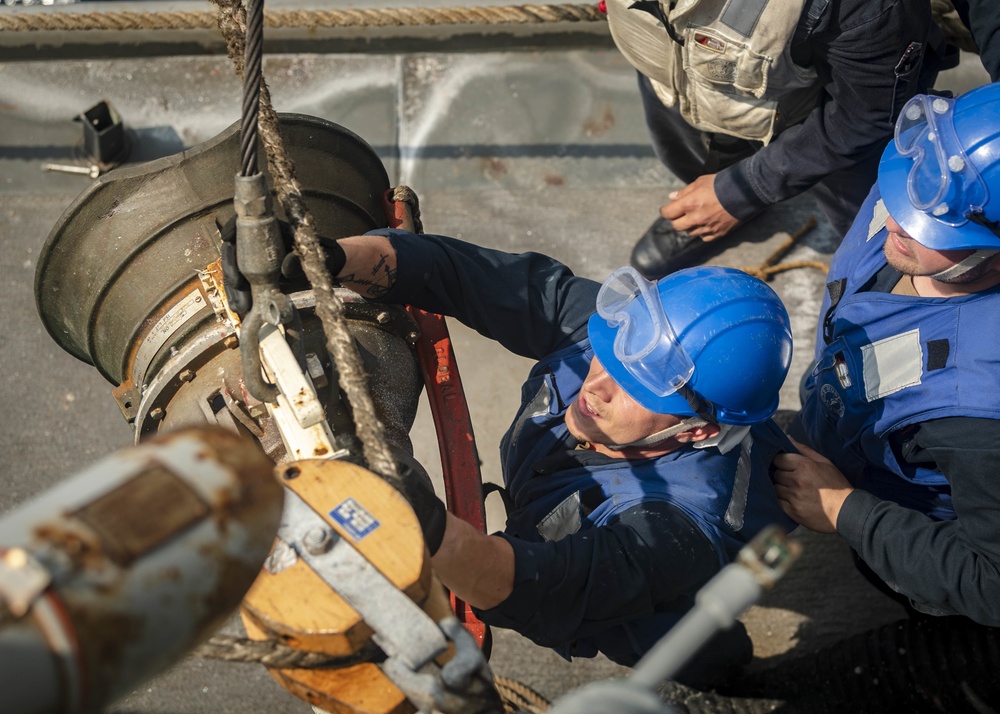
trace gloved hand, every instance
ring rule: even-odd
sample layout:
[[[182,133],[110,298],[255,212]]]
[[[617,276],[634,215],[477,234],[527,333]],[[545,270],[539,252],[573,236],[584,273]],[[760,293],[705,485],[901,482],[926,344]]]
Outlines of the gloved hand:
[[[281,220],[279,224],[285,241],[287,252],[281,266],[282,275],[288,280],[300,280],[305,278],[300,257],[294,248],[294,237],[291,225]],[[332,278],[336,279],[343,270],[346,262],[346,255],[337,240],[323,236],[316,236],[323,247],[326,266]]]
[[[335,280],[343,270],[346,262],[346,255],[344,250],[336,240],[324,237],[318,237],[323,246],[325,255],[325,263],[331,277]]]
[[[435,494],[429,477],[420,465],[411,458],[399,463],[400,478],[402,485],[400,491],[410,504],[418,518],[427,548],[432,556],[437,552],[444,537],[447,520],[447,510],[443,501]]]

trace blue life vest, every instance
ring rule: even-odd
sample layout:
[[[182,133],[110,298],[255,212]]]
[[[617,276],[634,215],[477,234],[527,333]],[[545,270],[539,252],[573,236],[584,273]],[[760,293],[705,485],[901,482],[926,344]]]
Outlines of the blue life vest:
[[[802,421],[812,445],[836,464],[854,486],[942,521],[955,518],[949,482],[938,469],[905,463],[893,452],[890,436],[922,421],[955,416],[1000,419],[1000,286],[968,296],[929,298],[860,290],[884,267],[885,215],[876,186],[864,204],[856,221],[832,260],[829,273],[831,279],[822,309],[814,365],[803,382]],[[875,216],[870,224],[859,217]]]
[[[508,515],[506,533],[529,542],[553,541],[579,531],[608,524],[614,517],[639,504],[652,501],[666,502],[678,508],[703,532],[716,549],[719,568],[729,563],[741,547],[766,526],[774,523],[790,530],[796,525],[780,510],[769,476],[769,467],[776,453],[793,450],[786,436],[770,421],[753,427],[741,445],[723,454],[716,448],[695,449],[689,446],[661,457],[641,460],[616,459],[611,462],[548,472],[539,462],[559,449],[566,449],[570,436],[563,417],[579,393],[594,354],[587,340],[545,358],[534,367],[523,387],[521,409],[501,443],[502,471],[514,507]],[[676,612],[662,611],[616,627],[587,640],[576,640],[559,652],[565,656],[593,656],[599,650],[616,662],[634,662],[680,619],[693,602],[693,598]]]

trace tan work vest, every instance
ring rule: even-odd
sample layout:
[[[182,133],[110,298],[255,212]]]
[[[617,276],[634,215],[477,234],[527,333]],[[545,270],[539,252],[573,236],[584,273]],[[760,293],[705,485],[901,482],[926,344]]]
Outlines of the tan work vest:
[[[805,0],[678,0],[672,10],[668,0],[606,0],[609,26],[616,45],[628,61],[650,80],[660,100],[668,107],[676,107],[690,125],[705,132],[716,132],[766,143],[784,127],[802,120],[814,107],[822,87],[814,70],[797,66],[790,57],[790,41],[798,23]],[[675,42],[659,16],[667,17]]]

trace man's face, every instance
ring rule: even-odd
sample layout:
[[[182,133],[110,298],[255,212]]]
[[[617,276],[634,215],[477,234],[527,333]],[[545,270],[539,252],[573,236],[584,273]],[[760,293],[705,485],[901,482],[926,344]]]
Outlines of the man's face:
[[[672,415],[658,414],[643,407],[625,392],[608,374],[595,357],[591,362],[589,372],[577,398],[566,412],[565,420],[570,433],[581,441],[604,445],[631,443],[679,423],[681,419]]]
[[[884,246],[884,253],[888,264],[905,275],[916,276],[931,276],[951,267],[971,254],[973,250],[955,250],[937,251],[925,247],[907,234],[890,215],[886,223],[888,234]]]

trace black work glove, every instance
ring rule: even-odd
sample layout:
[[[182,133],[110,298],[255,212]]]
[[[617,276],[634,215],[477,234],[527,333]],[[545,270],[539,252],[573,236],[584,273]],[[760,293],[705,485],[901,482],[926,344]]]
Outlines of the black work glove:
[[[427,548],[432,556],[437,552],[444,537],[447,520],[447,510],[445,505],[435,493],[429,477],[420,465],[408,459],[399,465],[401,487],[399,490],[409,503],[417,516]]]
[[[280,226],[288,251],[283,261],[281,268],[282,275],[289,280],[302,280],[306,278],[301,265],[301,258],[294,249],[294,234],[290,224],[282,221]],[[316,236],[323,247],[325,258],[325,264],[332,278],[336,279],[343,270],[346,262],[346,255],[337,240],[323,236]]]
[[[337,240],[320,237],[320,240],[324,248],[325,256],[325,263],[331,277],[335,280],[344,269],[346,262],[346,255],[344,251]]]

